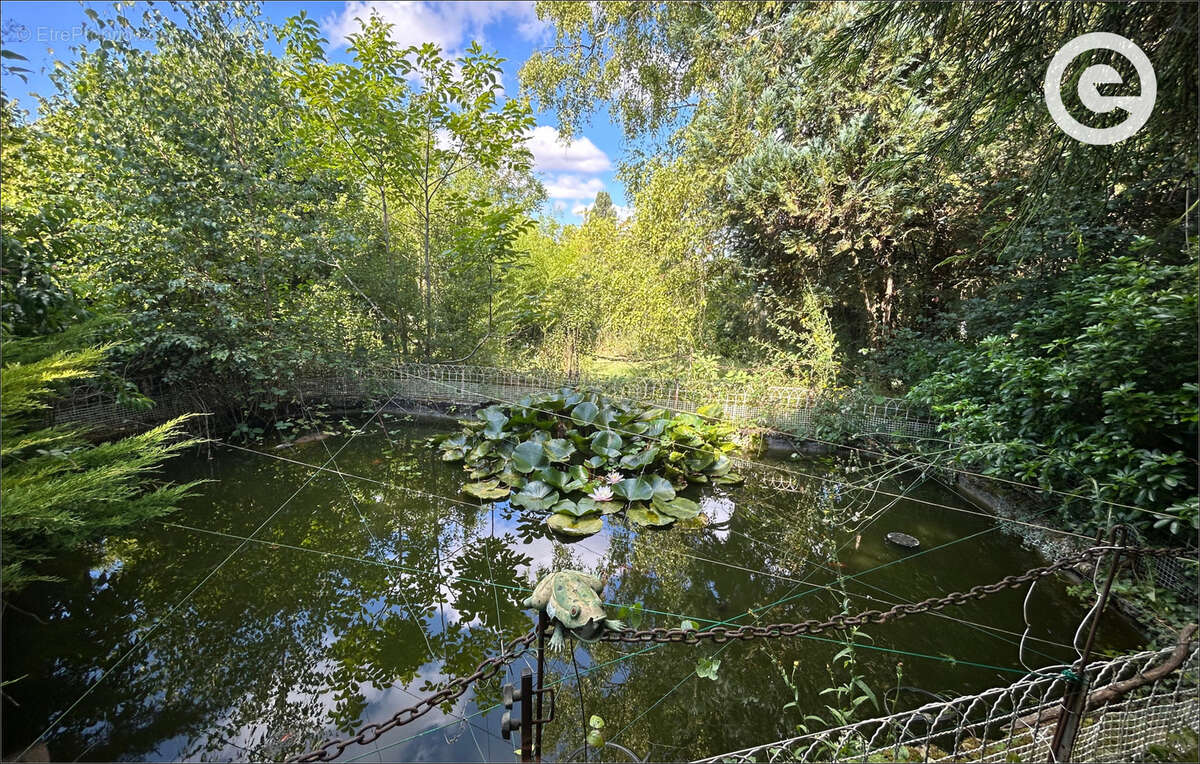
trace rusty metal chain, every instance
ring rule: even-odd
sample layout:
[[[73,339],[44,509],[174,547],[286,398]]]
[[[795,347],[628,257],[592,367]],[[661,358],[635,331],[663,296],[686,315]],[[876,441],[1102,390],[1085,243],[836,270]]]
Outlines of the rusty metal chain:
[[[957,592],[915,603],[900,603],[886,611],[868,610],[855,615],[837,614],[826,620],[811,619],[799,622],[732,627],[716,625],[702,631],[678,628],[610,631],[599,637],[599,641],[639,644],[646,643],[669,643],[698,644],[702,642],[724,643],[733,640],[790,637],[820,633],[830,630],[843,630],[869,624],[881,624],[916,614],[941,610],[947,607],[981,599],[1001,591],[1020,587],[1028,582],[1048,576],[1084,561],[1100,558],[1117,547],[1096,547],[1073,555],[1048,566],[1032,569],[1021,575],[1006,577],[992,584],[978,585],[964,592]],[[1156,549],[1121,547],[1122,553],[1127,556],[1166,557],[1189,553],[1185,548]]]
[[[703,631],[661,628],[640,630],[607,631],[598,641],[630,643],[673,643],[698,644],[703,641],[722,643],[736,639],[777,638],[820,633],[829,630],[842,630],[868,624],[881,624],[911,615],[933,611],[983,598],[1006,589],[1017,588],[1033,580],[1043,578],[1084,561],[1101,558],[1110,551],[1119,548],[1125,556],[1164,557],[1188,554],[1189,550],[1182,548],[1155,549],[1126,547],[1096,547],[1065,558],[1051,565],[1030,570],[1020,576],[1008,576],[992,584],[978,585],[964,592],[957,592],[916,603],[901,603],[886,611],[870,610],[854,615],[838,614],[824,621],[812,619],[795,623],[780,623],[761,626],[747,625],[733,628],[717,625]],[[412,722],[440,705],[457,699],[474,683],[488,680],[526,651],[537,637],[537,628],[510,642],[501,654],[483,661],[472,674],[452,681],[435,694],[397,712],[388,721],[365,725],[349,738],[325,741],[316,749],[288,760],[292,762],[330,761],[339,757],[349,746],[370,744],[392,729]]]
[[[527,651],[537,637],[536,628],[525,635],[510,642],[501,653],[480,663],[474,673],[453,680],[436,693],[411,706],[398,711],[387,721],[365,725],[349,738],[325,741],[317,749],[287,760],[291,762],[307,762],[330,761],[340,756],[349,746],[370,744],[392,729],[412,722],[444,703],[451,702],[463,695],[469,686],[477,682],[488,680]]]

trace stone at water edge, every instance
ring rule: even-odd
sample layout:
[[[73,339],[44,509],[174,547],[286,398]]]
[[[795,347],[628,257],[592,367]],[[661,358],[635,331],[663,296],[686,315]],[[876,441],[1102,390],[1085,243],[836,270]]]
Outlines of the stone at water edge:
[[[911,535],[900,532],[890,532],[885,535],[886,540],[898,546],[909,549],[917,549],[920,545],[919,540]]]

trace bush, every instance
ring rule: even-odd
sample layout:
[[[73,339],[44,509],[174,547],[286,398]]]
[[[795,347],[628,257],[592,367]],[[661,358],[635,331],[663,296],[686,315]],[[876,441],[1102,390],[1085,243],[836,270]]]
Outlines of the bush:
[[[1118,521],[1180,533],[1197,526],[1196,478],[1197,302],[1194,286],[1196,267],[1194,252],[1191,265],[1163,265],[1120,257],[1089,272],[1076,266],[1062,287],[1016,323],[1008,336],[994,335],[948,354],[935,372],[913,390],[910,396],[930,405],[943,420],[942,430],[962,446],[956,459],[992,474],[1095,497],[1092,503],[1073,501],[1062,507],[1066,517],[1095,527]],[[1161,514],[1112,507],[1104,501],[1128,504]]]

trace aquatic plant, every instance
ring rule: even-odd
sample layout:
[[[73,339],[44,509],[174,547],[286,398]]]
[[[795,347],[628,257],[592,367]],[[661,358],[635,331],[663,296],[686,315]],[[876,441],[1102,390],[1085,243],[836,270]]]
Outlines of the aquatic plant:
[[[736,485],[741,482],[727,454],[734,449],[732,427],[722,421],[719,407],[703,407],[696,413],[676,413],[610,399],[593,390],[563,388],[548,394],[525,396],[512,405],[491,405],[477,410],[473,419],[461,420],[462,429],[437,440],[443,461],[461,462],[470,479],[460,490],[484,501],[508,500],[515,506],[548,513],[547,525],[560,535],[588,536],[602,529],[601,515],[624,512],[627,519],[640,526],[664,527],[699,516],[699,504],[677,494],[692,484]]]

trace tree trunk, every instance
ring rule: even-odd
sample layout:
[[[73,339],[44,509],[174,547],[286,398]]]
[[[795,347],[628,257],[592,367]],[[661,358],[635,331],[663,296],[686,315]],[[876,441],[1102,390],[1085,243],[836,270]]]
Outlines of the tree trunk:
[[[424,238],[423,245],[425,292],[425,338],[424,359],[427,364],[431,361],[432,317],[432,292],[430,238],[430,193],[429,180],[432,134],[431,127],[427,132],[427,141],[425,154],[423,186],[424,205],[423,214],[423,228]]]

